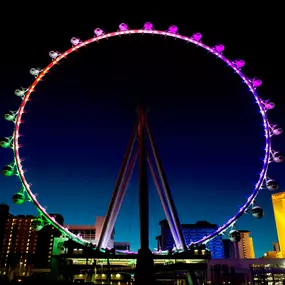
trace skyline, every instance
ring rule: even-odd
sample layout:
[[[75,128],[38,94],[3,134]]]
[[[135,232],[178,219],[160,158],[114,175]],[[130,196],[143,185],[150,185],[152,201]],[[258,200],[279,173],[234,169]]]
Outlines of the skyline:
[[[200,199],[200,191],[209,197],[202,211],[209,209],[217,214],[215,223],[222,223],[237,210],[237,205],[243,203],[256,179],[260,168],[264,143],[261,136],[260,118],[251,96],[235,76],[216,59],[199,50],[167,39],[163,41],[135,39],[132,43],[127,36],[122,44],[112,39],[113,44],[105,43],[90,48],[65,62],[47,77],[36,92],[42,96],[33,96],[29,111],[25,116],[27,121],[23,126],[25,145],[22,152],[27,159],[23,164],[28,170],[27,174],[35,189],[41,189],[39,195],[43,203],[54,209],[63,209],[62,214],[68,221],[72,219],[69,213],[73,205],[63,205],[57,200],[69,199],[76,208],[78,200],[85,203],[93,189],[102,188],[110,196],[120,163],[135,120],[135,109],[138,101],[144,101],[150,108],[149,118],[169,182],[180,214],[182,223],[191,223],[185,220],[190,216],[192,221],[203,219],[203,213],[197,214],[195,204],[189,215],[189,205],[185,204],[186,199],[193,200]],[[15,59],[14,67],[8,67],[16,73],[14,81],[5,81],[5,100],[1,95],[1,112],[7,111],[16,101],[13,91],[24,82],[33,82],[27,71],[34,66],[26,63],[16,70],[18,63]],[[270,250],[269,239],[276,239],[276,233],[271,234],[265,242],[259,241],[254,237],[263,234],[262,223],[267,224],[271,219],[271,231],[273,214],[269,194],[262,193],[258,201],[265,210],[266,215],[262,221],[254,221],[253,240],[258,247]],[[134,175],[123,206],[124,214],[118,222],[118,228],[125,224],[128,211],[134,204],[136,184]],[[284,115],[280,114],[284,103],[275,91],[271,97],[278,107],[269,113],[277,123],[283,122]],[[270,177],[275,178],[281,186],[280,191],[284,190],[283,165],[270,166]],[[91,220],[92,213],[106,211],[109,198],[104,198],[89,215],[77,214],[78,221]],[[234,56],[245,56],[246,68],[256,68],[249,58],[252,51],[239,55],[239,51],[227,48],[226,39],[217,39],[226,45],[226,51],[238,53]],[[256,75],[265,81],[259,94],[267,94],[272,85],[266,86],[271,76],[263,70]],[[78,198],[75,190],[63,192],[60,198],[56,197],[64,185],[62,181],[70,181],[65,184],[65,189],[87,187],[81,190],[82,196]],[[15,179],[1,178],[0,183],[11,189],[19,187]],[[251,230],[253,217],[242,218],[241,229]],[[96,127],[100,136],[92,134],[87,143],[83,138],[90,129]],[[54,173],[48,179],[55,188],[53,192],[46,183],[46,172],[52,168]],[[273,138],[274,149],[282,151],[282,138]],[[233,160],[232,156],[220,154],[233,152],[234,148],[235,167],[230,172],[227,166]],[[12,129],[7,122],[1,120],[1,130],[5,130],[5,136]],[[86,158],[90,155],[98,158],[99,164],[91,165]],[[68,46],[69,38],[60,35],[59,45]],[[8,161],[9,151],[1,150],[1,162]],[[47,51],[43,56],[44,42],[37,57],[48,61]],[[185,130],[188,126],[197,137],[185,136]],[[78,92],[80,94],[83,113],[78,113]],[[153,198],[151,209],[158,207],[159,200]],[[215,161],[220,161],[221,170],[213,173],[216,166]],[[94,88],[94,77],[96,78],[95,89],[98,95],[95,100],[92,95]],[[197,189],[191,196],[184,190],[188,188]],[[210,208],[212,199],[216,200],[216,209]],[[228,194],[227,198],[221,201],[214,198]],[[70,113],[63,112],[68,101]],[[152,211],[153,215],[162,216],[161,211]],[[124,103],[123,105],[117,95],[122,93]],[[187,168],[189,160],[196,170]],[[171,80],[164,79],[175,70],[175,75],[171,74]],[[231,186],[231,196],[227,192],[227,185]],[[143,54],[141,59],[136,59],[136,54]],[[190,78],[191,92],[187,92]],[[202,183],[206,173],[208,182]],[[92,69],[95,64],[100,73]],[[176,98],[179,103],[173,101],[173,92]],[[176,146],[174,156],[171,146]],[[215,38],[215,33],[211,32],[210,37]],[[135,65],[140,66],[140,70],[135,70]],[[198,67],[202,65],[206,66],[206,70]],[[215,126],[226,126],[219,130]],[[132,219],[138,215],[133,211]],[[132,97],[135,89],[137,98]],[[77,182],[72,181],[71,177],[77,178]],[[93,54],[103,54],[99,58]],[[96,172],[96,182],[92,181]],[[124,60],[117,58],[119,53]],[[157,60],[150,63],[149,58]],[[86,167],[83,171],[78,165]],[[132,238],[136,245],[138,239]],[[149,50],[144,43],[150,44]],[[220,96],[211,96],[210,92]],[[110,106],[110,97],[114,103]],[[60,146],[54,146],[56,140]],[[91,36],[94,29],[89,29]],[[194,105],[189,115],[189,108]],[[111,142],[116,141],[116,148]],[[183,58],[187,52],[188,59]],[[153,185],[149,191],[154,192]],[[80,137],[79,142],[73,139]],[[101,164],[109,160],[109,164]],[[50,197],[49,192],[56,196]],[[205,107],[205,97],[208,103]],[[231,185],[235,180],[237,185]],[[211,137],[211,146],[208,142]],[[80,151],[74,152],[77,147]],[[58,180],[57,173],[61,176]]]

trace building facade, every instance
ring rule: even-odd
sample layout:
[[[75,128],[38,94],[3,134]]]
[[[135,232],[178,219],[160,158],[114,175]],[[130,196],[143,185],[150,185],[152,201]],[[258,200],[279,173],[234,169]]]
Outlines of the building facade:
[[[272,201],[274,214],[277,231],[280,254],[279,255],[283,258],[285,258],[285,192],[280,192],[282,193],[278,193],[272,194]]]
[[[71,232],[96,245],[98,243],[102,229],[105,217],[97,216],[99,217],[96,217],[95,225],[66,225],[66,226],[69,230]],[[114,247],[114,236],[115,232],[113,229],[108,245],[109,249]]]
[[[237,259],[254,259],[255,257],[253,242],[252,236],[251,238],[250,236],[250,232],[246,230],[240,230],[241,238],[240,242],[238,243],[234,243],[235,250],[235,254]]]
[[[1,246],[1,272],[5,274],[12,271],[12,275],[22,276],[31,275],[34,269],[49,269],[50,267],[53,242],[54,237],[59,236],[59,232],[52,226],[46,226],[40,231],[35,231],[33,227],[33,221],[36,217],[29,215],[21,215],[15,216],[9,215],[5,227],[3,242]],[[63,220],[62,215],[52,214],[59,223],[63,224]]]
[[[218,229],[218,226],[205,221],[200,221],[194,224],[182,224],[182,230],[185,240],[186,244],[190,244],[190,243],[198,240],[212,233]],[[165,250],[171,249],[174,245],[174,241],[168,224],[167,220],[163,220],[159,223],[161,230],[160,236],[156,238],[158,242],[158,249]],[[222,236],[217,236],[209,242],[207,246],[211,253],[213,258],[220,259],[224,258],[224,247],[222,239]]]

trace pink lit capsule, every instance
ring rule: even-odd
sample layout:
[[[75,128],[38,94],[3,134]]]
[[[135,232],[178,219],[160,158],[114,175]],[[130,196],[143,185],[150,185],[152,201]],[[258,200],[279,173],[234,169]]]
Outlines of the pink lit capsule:
[[[81,42],[79,38],[75,37],[72,37],[71,40],[72,45],[75,46],[77,45]]]
[[[144,25],[144,30],[153,30],[153,24],[149,22],[146,22]]]
[[[245,61],[241,59],[238,59],[234,61],[234,63],[238,69],[240,69],[245,65]]]
[[[275,103],[273,102],[265,102],[264,105],[267,110],[271,110],[271,109],[275,108]]]
[[[122,31],[127,31],[129,29],[127,24],[123,23],[122,22],[119,26],[119,30]]]
[[[97,27],[94,31],[95,36],[100,36],[104,34],[104,31],[102,29],[98,28]]]
[[[178,27],[174,25],[173,25],[168,28],[168,32],[176,34],[178,31]]]
[[[193,34],[191,38],[196,41],[199,42],[202,38],[202,34],[200,33],[197,33]]]
[[[258,79],[253,79],[252,82],[253,87],[256,88],[262,85],[262,80]]]
[[[217,44],[214,48],[218,53],[222,53],[225,47],[223,46],[225,45],[220,44],[218,46]]]
[[[273,134],[276,135],[281,135],[283,133],[283,129],[278,127],[279,128],[274,128],[272,131]]]

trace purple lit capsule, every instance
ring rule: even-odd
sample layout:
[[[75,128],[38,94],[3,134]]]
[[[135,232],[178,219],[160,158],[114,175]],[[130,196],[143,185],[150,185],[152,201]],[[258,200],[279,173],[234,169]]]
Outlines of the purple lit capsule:
[[[146,22],[144,25],[144,30],[153,30],[153,24],[149,22]]]
[[[258,79],[256,79],[256,78],[252,80],[252,84],[254,88],[256,88],[262,85],[262,80]]]
[[[94,31],[95,36],[100,36],[104,34],[104,31],[102,29],[98,28],[97,27]]]
[[[71,40],[72,45],[75,46],[77,45],[81,42],[79,38],[75,37],[72,37]]]
[[[241,59],[238,59],[234,61],[234,63],[238,69],[240,69],[245,65],[245,61]]]
[[[264,107],[268,110],[270,110],[274,108],[275,108],[275,103],[273,102],[265,101],[264,103]]]
[[[196,41],[199,42],[202,38],[202,34],[200,33],[197,33],[193,34],[191,38]]]
[[[218,46],[217,44],[214,48],[218,53],[222,53],[225,47],[223,46],[225,45],[220,44]]]
[[[274,152],[272,156],[273,156],[273,161],[277,163],[280,163],[284,161],[284,155],[283,157],[282,153],[278,152]]]
[[[178,27],[174,25],[173,25],[168,28],[168,32],[175,34],[178,32]]]
[[[276,135],[281,135],[283,133],[283,129],[281,128],[273,128],[272,131],[273,134]]]
[[[127,24],[123,23],[122,22],[119,26],[119,30],[122,31],[127,31],[129,29]]]

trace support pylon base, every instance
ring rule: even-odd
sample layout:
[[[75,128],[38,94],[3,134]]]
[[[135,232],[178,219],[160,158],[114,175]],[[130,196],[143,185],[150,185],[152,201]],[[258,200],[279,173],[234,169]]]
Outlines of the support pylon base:
[[[155,271],[154,264],[153,255],[150,249],[140,249],[138,252],[136,267],[135,276],[135,285],[154,285],[155,283]]]

